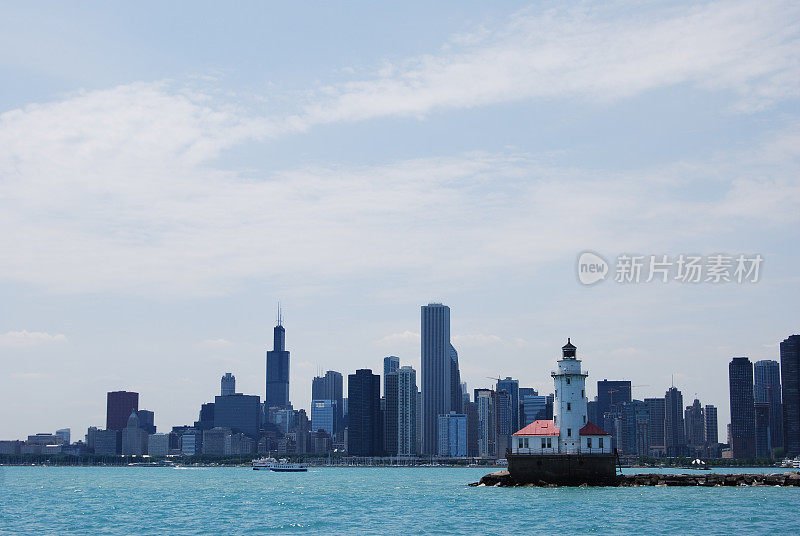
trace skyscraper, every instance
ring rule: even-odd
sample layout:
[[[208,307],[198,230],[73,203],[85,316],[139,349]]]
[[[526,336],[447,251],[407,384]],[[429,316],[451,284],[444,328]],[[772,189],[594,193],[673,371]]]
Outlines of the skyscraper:
[[[226,396],[231,395],[235,393],[235,377],[230,373],[226,373],[221,379],[221,396]]]
[[[748,357],[734,357],[729,364],[729,382],[731,421],[731,447],[733,457],[739,459],[750,459],[755,458],[755,424],[753,378],[753,366]]]
[[[440,415],[438,419],[439,447],[438,455],[444,457],[463,457],[467,456],[467,416],[464,414],[459,414],[451,412],[447,415]]]
[[[764,459],[771,458],[770,417],[770,406],[769,402],[754,402],[754,417],[755,421],[754,425],[755,441],[755,457]]]
[[[438,454],[438,415],[448,415],[451,410],[457,410],[461,403],[460,380],[458,369],[457,353],[450,342],[450,307],[438,303],[433,303],[421,307],[421,341],[423,421],[422,426],[422,453],[433,455]]]
[[[331,435],[338,441],[343,441],[344,419],[343,386],[343,377],[341,373],[334,371],[327,371],[323,377],[315,377],[312,381],[312,400],[330,400],[335,403],[335,414],[334,431]]]
[[[497,458],[497,435],[496,412],[496,393],[490,389],[475,389],[474,394],[475,404],[477,408],[478,426],[478,456],[485,458]]]
[[[383,358],[383,372],[384,378],[390,373],[398,370],[400,366],[400,362],[399,357],[395,356],[388,356]]]
[[[266,395],[265,404],[267,408],[277,407],[278,408],[285,408],[289,407],[289,388],[290,352],[285,350],[285,330],[282,325],[282,321],[279,314],[278,324],[274,327],[273,350],[267,352],[266,381]]]
[[[138,411],[138,403],[139,395],[137,392],[118,391],[107,393],[107,412],[106,429],[120,431],[126,427],[131,413]]]
[[[665,398],[646,398],[644,401],[647,407],[649,415],[650,455],[655,456],[664,456],[666,451],[665,438]]]
[[[323,430],[333,437],[335,429],[336,413],[336,402],[328,399],[314,399],[311,405],[311,429],[315,432]]]
[[[778,362],[773,360],[759,360],[754,365],[754,402],[759,403],[769,403],[769,418],[770,448],[783,447],[783,415],[781,399],[780,367]]]
[[[667,457],[676,457],[685,455],[686,447],[685,437],[682,394],[678,389],[673,386],[665,393],[664,433],[665,449]]]
[[[257,441],[261,418],[260,398],[256,395],[246,395],[239,393],[231,395],[215,397],[214,408],[214,427],[231,429],[232,433],[242,433]]]
[[[685,408],[684,416],[685,434],[687,444],[691,451],[692,456],[701,455],[705,445],[705,424],[704,411],[698,399],[695,399],[692,405]]]
[[[598,421],[604,419],[604,414],[610,411],[613,404],[624,402],[630,402],[632,399],[631,381],[623,380],[609,380],[605,379],[597,382],[597,407],[596,409]]]
[[[402,456],[414,456],[417,452],[417,398],[418,394],[416,380],[416,372],[411,366],[404,366],[397,370],[397,405],[398,409],[397,426],[397,455]]]
[[[385,412],[383,422],[383,429],[384,451],[387,456],[396,456],[398,452],[398,428],[399,406],[399,390],[398,373],[396,369],[384,375],[384,388]]]
[[[704,431],[706,444],[712,449],[711,453],[715,453],[718,442],[718,427],[717,408],[712,405],[706,405],[704,409]]]
[[[348,375],[348,434],[347,445],[348,453],[353,456],[377,456],[381,454],[382,446],[382,434],[380,416],[380,376],[373,374],[370,369],[358,369],[355,374]]]
[[[780,347],[782,394],[784,441],[787,456],[792,457],[800,455],[800,335],[794,334],[781,342]]]
[[[503,380],[498,380],[496,388],[498,393],[503,390],[509,393],[511,406],[510,426],[512,434],[519,430],[524,426],[520,422],[519,408],[520,404],[519,381],[510,377],[507,377]]]

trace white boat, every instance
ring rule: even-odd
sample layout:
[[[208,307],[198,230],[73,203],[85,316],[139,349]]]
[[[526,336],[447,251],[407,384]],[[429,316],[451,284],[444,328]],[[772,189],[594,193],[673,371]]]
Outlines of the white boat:
[[[276,460],[275,458],[266,458],[254,459],[252,462],[253,470],[268,470],[276,472],[303,472],[307,471],[307,465],[300,463],[291,463],[285,459]]]

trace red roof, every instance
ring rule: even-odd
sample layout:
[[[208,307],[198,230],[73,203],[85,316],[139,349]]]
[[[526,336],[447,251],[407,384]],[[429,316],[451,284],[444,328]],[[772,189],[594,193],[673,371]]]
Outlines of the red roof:
[[[537,420],[526,426],[522,429],[513,434],[513,436],[559,436],[559,429],[555,427],[553,421],[549,420]]]
[[[589,422],[579,431],[579,436],[584,436],[588,435],[595,436],[600,435],[609,436],[612,434],[609,434],[599,427],[593,423]]]

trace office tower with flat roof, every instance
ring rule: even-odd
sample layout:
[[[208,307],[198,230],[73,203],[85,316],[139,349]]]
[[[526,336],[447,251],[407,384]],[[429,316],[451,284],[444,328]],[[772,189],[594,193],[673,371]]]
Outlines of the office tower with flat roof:
[[[322,376],[313,378],[312,383],[312,400],[329,400],[334,402],[335,412],[335,417],[333,431],[328,433],[337,441],[343,441],[344,421],[343,380],[342,374],[336,371],[328,371]]]
[[[315,432],[322,430],[326,432],[333,438],[336,419],[336,402],[332,400],[318,400],[314,399],[311,405],[311,430]]]
[[[416,371],[411,366],[403,366],[396,372],[397,376],[397,452],[398,456],[415,456],[417,452],[417,424],[418,420]]]
[[[713,405],[706,405],[704,409],[704,426],[705,442],[707,445],[715,450],[718,443],[718,427],[717,408]]]
[[[787,457],[795,457],[800,455],[800,335],[793,334],[780,343],[780,350],[782,390],[782,397],[784,444]]]
[[[123,430],[126,426],[131,413],[138,410],[139,395],[137,392],[119,391],[107,392],[107,412],[106,429],[119,431]]]
[[[468,402],[464,407],[464,413],[467,418],[467,457],[478,457],[479,449],[479,422],[478,411],[476,402]]]
[[[656,457],[665,456],[665,398],[645,398],[644,402],[647,405],[649,416],[650,455]]]
[[[490,389],[475,389],[474,396],[477,411],[478,423],[478,456],[484,458],[497,458],[497,427],[496,404],[496,392]]]
[[[400,368],[400,362],[399,357],[395,356],[388,356],[383,358],[383,374],[384,378],[389,374],[396,371]]]
[[[682,393],[678,389],[673,386],[665,393],[664,435],[666,456],[671,457],[677,457],[686,455],[686,447],[684,421],[684,411]]]
[[[94,453],[103,456],[115,456],[121,454],[121,431],[117,430],[96,430],[94,433]]]
[[[242,433],[257,441],[258,439],[261,417],[260,397],[256,395],[246,395],[237,393],[232,395],[215,397],[214,408],[214,427],[228,428],[234,433]]]
[[[289,394],[290,372],[290,352],[286,350],[285,339],[285,330],[282,324],[282,319],[279,310],[278,322],[274,329],[273,338],[273,350],[267,352],[266,367],[266,395],[265,402],[266,408],[290,408]]]
[[[139,419],[136,412],[131,412],[125,428],[121,431],[122,437],[121,447],[123,455],[133,455],[140,456],[147,453],[147,441],[148,433],[140,427]]]
[[[385,408],[383,422],[384,453],[388,456],[396,456],[398,452],[399,399],[399,382],[398,371],[394,370],[384,376],[384,394]]]
[[[451,410],[456,410],[462,401],[460,390],[460,375],[458,369],[458,356],[450,341],[450,308],[440,303],[432,303],[421,307],[421,351],[422,373],[422,453],[432,455],[438,454],[438,415],[448,415]]]
[[[199,416],[199,420],[194,422],[194,428],[203,431],[208,430],[214,427],[214,402],[210,403],[205,403],[201,405]]]
[[[769,413],[770,448],[778,448],[783,446],[783,415],[781,397],[780,366],[778,362],[773,360],[761,360],[754,363],[754,402],[759,403],[768,403],[770,407]]]
[[[166,457],[169,453],[170,448],[169,445],[169,434],[159,433],[148,435],[147,452],[150,457]]]
[[[438,442],[439,446],[439,450],[438,455],[442,457],[467,457],[467,416],[464,414],[458,414],[451,411],[449,415],[439,415],[438,428],[439,438]]]
[[[156,433],[156,427],[154,423],[154,412],[149,410],[141,409],[136,412],[139,422],[139,427],[144,430],[149,434],[153,434]]]
[[[755,418],[754,409],[753,366],[748,357],[734,357],[729,364],[729,381],[731,424],[731,446],[733,458],[738,459],[755,459]]]
[[[511,408],[510,425],[511,433],[513,434],[524,426],[520,422],[519,408],[520,402],[520,394],[519,381],[510,377],[505,378],[497,381],[496,390],[498,392],[503,391],[509,392]]]
[[[71,428],[65,428],[64,429],[60,429],[56,431],[55,435],[61,438],[63,444],[68,445],[71,443]]]
[[[770,434],[770,406],[769,402],[754,402],[754,415],[755,421],[754,425],[755,435],[755,458],[766,459],[771,458],[771,452],[772,448]]]
[[[235,393],[235,384],[236,382],[235,377],[232,373],[228,372],[223,375],[221,379],[221,396],[226,396],[231,395]]]
[[[359,369],[353,374],[348,375],[348,436],[347,445],[348,453],[352,456],[380,456],[383,444],[382,437],[380,401],[380,376],[373,374],[370,369]]]
[[[631,381],[625,380],[609,380],[605,379],[597,382],[597,407],[596,409],[598,420],[603,419],[605,414],[609,412],[613,404],[624,402],[630,402],[632,398]]]
[[[536,394],[521,394],[521,409],[522,421],[521,419],[520,429],[526,426],[536,420],[546,420],[547,397]]]

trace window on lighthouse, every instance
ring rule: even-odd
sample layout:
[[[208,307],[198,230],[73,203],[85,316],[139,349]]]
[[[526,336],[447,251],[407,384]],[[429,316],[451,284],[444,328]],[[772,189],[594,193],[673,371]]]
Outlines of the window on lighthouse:
[[[571,409],[571,404],[569,401],[567,404],[567,411],[570,411]]]
[[[570,378],[566,378],[566,384],[569,385],[570,385],[571,381],[571,379]]]
[[[567,436],[570,437],[571,437],[571,428],[568,428],[567,431]]]

